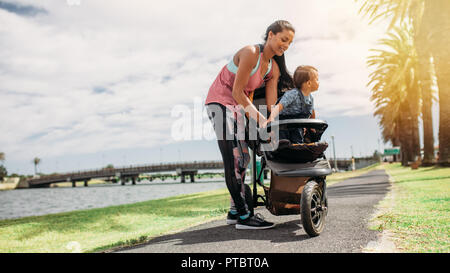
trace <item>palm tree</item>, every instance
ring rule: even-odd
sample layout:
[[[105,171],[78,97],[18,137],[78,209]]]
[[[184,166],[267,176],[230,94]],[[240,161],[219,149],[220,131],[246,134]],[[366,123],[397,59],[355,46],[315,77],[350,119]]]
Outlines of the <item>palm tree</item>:
[[[450,14],[450,1],[446,0],[435,0],[431,1],[426,1],[424,12],[424,31],[427,35],[427,41],[429,41],[431,52],[433,56],[439,93],[439,164],[443,166],[450,166],[450,79],[450,52],[448,48],[450,41],[450,17],[447,15]]]
[[[420,145],[418,128],[419,106],[419,100],[420,96],[417,77],[417,55],[415,51],[412,36],[412,28],[402,24],[402,27],[394,27],[394,31],[389,33],[387,38],[379,40],[381,45],[389,50],[377,49],[370,50],[378,54],[369,57],[367,62],[370,67],[375,67],[375,71],[370,74],[370,79],[368,86],[372,85],[372,93],[371,100],[374,101],[376,109],[374,115],[380,117],[380,124],[384,141],[391,141],[393,145],[401,145],[402,164],[407,165],[409,161],[414,161],[417,156],[420,156]]]
[[[37,165],[39,165],[41,161],[41,159],[37,157],[36,156],[33,160],[35,171],[35,176],[37,173]]]
[[[450,67],[450,53],[447,46],[450,42],[450,10],[450,1],[446,0],[435,0],[431,1],[419,0],[365,0],[360,9],[360,13],[371,18],[371,23],[380,18],[391,18],[389,28],[391,28],[397,23],[408,19],[414,28],[415,32],[414,38],[417,49],[420,67],[418,73],[422,79],[419,85],[422,90],[423,98],[422,116],[424,124],[424,163],[428,162],[430,158],[434,157],[434,150],[432,153],[433,137],[431,110],[431,82],[426,74],[429,66],[430,54],[433,56],[438,88],[439,88],[440,121],[439,128],[439,148],[440,155],[439,163],[446,166],[450,165],[450,108],[448,107],[450,100]]]

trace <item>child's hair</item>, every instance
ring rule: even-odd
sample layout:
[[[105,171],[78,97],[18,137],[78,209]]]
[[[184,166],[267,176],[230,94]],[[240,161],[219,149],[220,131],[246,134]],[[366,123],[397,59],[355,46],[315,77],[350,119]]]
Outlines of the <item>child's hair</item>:
[[[293,88],[293,81],[292,77],[289,73],[286,66],[284,53],[281,57],[276,55],[272,58],[277,62],[280,70],[280,76],[278,84],[278,90],[281,91]],[[270,30],[274,34],[281,32],[286,29],[295,32],[295,30],[291,23],[285,20],[277,20],[268,27],[265,34],[264,41],[267,41]]]
[[[295,87],[299,89],[301,89],[303,83],[304,83],[310,80],[311,77],[310,76],[313,71],[319,72],[318,71],[315,67],[307,65],[304,66],[298,66],[296,70],[295,71],[293,79]]]

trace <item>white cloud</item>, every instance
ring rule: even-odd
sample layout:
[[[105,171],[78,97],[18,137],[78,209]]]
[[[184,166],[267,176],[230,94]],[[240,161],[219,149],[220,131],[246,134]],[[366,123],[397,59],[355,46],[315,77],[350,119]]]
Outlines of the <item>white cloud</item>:
[[[0,147],[10,158],[27,160],[39,154],[49,156],[94,152],[109,149],[156,145],[170,142],[171,110],[174,105],[183,104],[193,107],[194,98],[205,97],[208,89],[220,69],[239,48],[247,44],[261,42],[266,27],[276,19],[287,19],[297,28],[296,43],[287,52],[287,62],[291,71],[299,64],[315,65],[323,76],[320,90],[314,98],[320,115],[358,115],[371,113],[371,106],[365,86],[368,73],[364,63],[368,48],[383,28],[375,26],[369,27],[361,21],[353,0],[329,1],[243,1],[119,1],[81,0],[79,5],[68,5],[66,1],[38,1],[24,0],[15,2],[46,9],[47,13],[26,17],[0,9],[0,106],[3,112],[0,119]]]

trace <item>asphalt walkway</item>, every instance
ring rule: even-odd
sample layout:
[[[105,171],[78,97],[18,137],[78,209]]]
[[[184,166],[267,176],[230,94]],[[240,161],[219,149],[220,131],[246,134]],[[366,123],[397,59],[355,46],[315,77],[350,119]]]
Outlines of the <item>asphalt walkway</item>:
[[[118,251],[119,252],[146,253],[306,253],[348,253],[361,252],[369,242],[378,240],[380,233],[368,229],[368,222],[375,211],[375,207],[384,197],[389,190],[388,177],[384,170],[375,170],[358,177],[348,179],[328,187],[329,210],[324,231],[319,237],[310,238],[303,229],[300,220],[300,215],[274,216],[264,208],[257,208],[256,212],[261,213],[269,221],[277,223],[275,228],[267,230],[236,230],[234,226],[225,224],[225,220],[214,221],[190,228],[178,233],[155,238],[143,245]]]

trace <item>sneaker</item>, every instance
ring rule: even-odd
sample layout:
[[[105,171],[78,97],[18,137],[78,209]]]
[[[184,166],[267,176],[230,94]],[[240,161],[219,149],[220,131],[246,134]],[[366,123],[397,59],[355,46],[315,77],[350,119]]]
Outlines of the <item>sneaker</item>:
[[[237,222],[239,215],[237,214],[233,214],[230,212],[228,212],[227,219],[226,218],[226,223],[229,225],[233,225],[237,224]],[[255,214],[252,212],[250,212],[250,217],[251,217]]]
[[[226,218],[226,223],[229,225],[233,225],[237,224],[237,222],[239,215],[237,214],[233,214],[229,212],[228,211],[227,220]]]
[[[275,224],[270,222],[265,221],[263,216],[261,214],[257,213],[256,215],[249,217],[248,218],[243,220],[240,218],[237,219],[236,229],[267,229],[271,228],[275,226]]]

